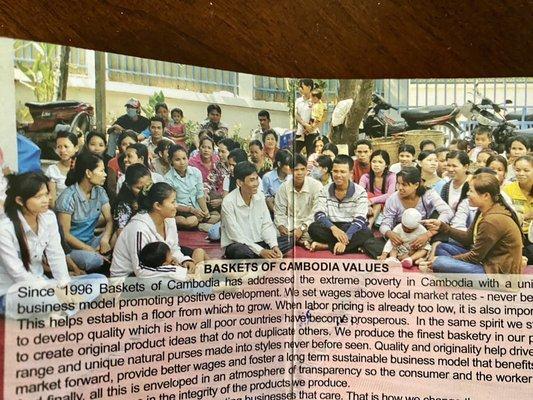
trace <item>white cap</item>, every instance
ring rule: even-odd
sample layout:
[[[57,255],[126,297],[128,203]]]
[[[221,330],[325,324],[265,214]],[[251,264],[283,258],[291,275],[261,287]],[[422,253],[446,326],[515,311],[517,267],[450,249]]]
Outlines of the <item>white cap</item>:
[[[126,103],[125,106],[129,106],[135,108],[140,108],[141,106],[141,104],[139,100],[135,98],[131,97]]]
[[[420,223],[422,219],[422,216],[420,212],[414,208],[409,208],[404,211],[404,212],[402,216],[401,222],[405,227],[409,229],[413,229],[417,228]]]

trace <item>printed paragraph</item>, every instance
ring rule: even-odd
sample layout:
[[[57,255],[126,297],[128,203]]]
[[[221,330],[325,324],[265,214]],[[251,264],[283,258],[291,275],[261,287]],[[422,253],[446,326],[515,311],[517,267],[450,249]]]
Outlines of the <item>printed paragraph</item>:
[[[523,399],[531,389],[533,361],[533,317],[533,280],[527,276],[505,279],[483,275],[470,276],[405,273],[392,269],[389,274],[348,274],[341,270],[318,274],[297,271],[295,279],[294,300],[290,304],[295,321],[302,327],[296,331],[295,343],[300,343],[295,357],[298,361],[296,371],[298,376],[306,377],[306,386],[298,392],[299,398],[368,399],[418,399],[431,398],[484,399],[493,398],[505,386],[506,398]],[[389,388],[386,392],[360,390],[377,384]]]
[[[82,302],[72,306],[66,313],[54,313],[30,318],[27,313],[30,296],[15,299],[19,308],[26,310],[23,318],[6,321],[6,362],[5,383],[7,399],[53,399],[86,400],[113,397],[119,399],[262,399],[271,394],[277,399],[294,399],[291,364],[293,326],[284,321],[284,312],[276,308],[274,302],[285,296],[285,289],[293,279],[285,273],[276,277],[264,277],[248,274],[239,277],[221,276],[200,281],[180,282],[167,279],[137,280],[100,284],[98,298],[91,302]],[[46,292],[32,291],[31,304],[47,303]],[[24,287],[20,293],[32,290]]]

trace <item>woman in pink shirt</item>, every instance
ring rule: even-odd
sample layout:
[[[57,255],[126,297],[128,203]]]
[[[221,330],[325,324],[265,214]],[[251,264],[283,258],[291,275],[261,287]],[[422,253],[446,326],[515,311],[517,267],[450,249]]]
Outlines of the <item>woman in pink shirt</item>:
[[[368,218],[369,228],[371,228],[381,212],[386,201],[396,190],[396,175],[389,171],[390,163],[390,158],[388,152],[384,150],[376,150],[371,154],[370,161],[370,172],[362,176],[359,183],[367,192],[370,204],[368,214]]]
[[[218,155],[214,154],[214,141],[209,137],[203,137],[199,144],[199,152],[189,159],[189,165],[197,168],[201,171],[206,198],[210,211],[219,210],[222,202],[222,197],[223,189],[218,183],[222,181],[218,178],[219,171],[216,167],[220,159]]]

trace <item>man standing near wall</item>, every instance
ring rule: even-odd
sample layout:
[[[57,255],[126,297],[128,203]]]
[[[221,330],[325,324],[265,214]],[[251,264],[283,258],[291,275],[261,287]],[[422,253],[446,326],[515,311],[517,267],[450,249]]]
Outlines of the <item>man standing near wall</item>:
[[[312,127],[309,123],[312,112],[312,105],[310,100],[311,96],[311,91],[314,87],[314,83],[312,79],[303,79],[299,81],[299,89],[301,96],[295,100],[295,117],[298,124],[295,139],[295,153],[300,153],[305,146],[307,153],[307,158],[314,151],[313,144],[315,138],[318,135],[312,131]]]
[[[207,130],[211,133],[211,136],[216,145],[222,139],[227,137],[229,129],[221,120],[221,107],[217,104],[210,104],[207,108],[207,119],[202,122],[200,129]]]
[[[264,132],[268,130],[274,130],[277,134],[280,139],[285,132],[284,129],[277,127],[271,128],[271,122],[270,113],[266,110],[261,110],[258,114],[259,127],[253,130],[252,133],[251,140],[257,140],[262,142],[262,137]]]

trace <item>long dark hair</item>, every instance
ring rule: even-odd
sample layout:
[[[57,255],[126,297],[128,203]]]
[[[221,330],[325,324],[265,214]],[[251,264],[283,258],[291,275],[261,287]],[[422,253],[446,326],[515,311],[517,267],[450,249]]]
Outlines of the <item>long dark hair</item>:
[[[370,161],[370,165],[372,161],[376,156],[381,156],[385,162],[386,166],[383,172],[382,186],[381,189],[382,194],[384,194],[386,190],[386,183],[389,173],[390,162],[390,158],[388,152],[384,150],[376,150],[371,154]],[[370,188],[370,192],[373,193],[374,191],[375,174],[372,168],[370,168],[369,177]]]
[[[418,167],[406,167],[397,173],[397,181],[401,177],[404,182],[412,184],[419,184],[418,189],[417,187],[416,193],[420,198],[426,193],[426,189],[422,182],[421,173]]]
[[[65,183],[66,186],[70,186],[76,183],[80,183],[86,175],[85,174],[87,170],[93,171],[97,168],[99,163],[103,161],[101,157],[88,151],[83,151],[77,156],[74,168],[69,171],[66,178]]]
[[[6,198],[4,204],[5,213],[13,224],[16,237],[19,245],[22,262],[27,271],[30,266],[30,254],[25,234],[22,227],[22,223],[19,217],[18,213],[23,207],[15,201],[19,196],[24,204],[32,197],[36,195],[43,187],[46,187],[49,180],[42,172],[29,172],[17,175],[13,174],[7,176],[8,182],[8,188],[6,192]]]
[[[126,150],[133,149],[135,150],[138,157],[143,157],[143,164],[147,167],[149,168],[149,160],[148,149],[144,144],[140,143],[136,143],[129,145]]]
[[[137,202],[137,198],[132,191],[131,187],[137,183],[142,177],[147,176],[151,176],[150,170],[146,166],[142,164],[134,164],[129,167],[126,171],[125,176],[125,181],[120,190],[115,201],[115,206],[121,203],[125,203],[133,207]]]
[[[498,180],[496,176],[492,173],[482,172],[474,175],[471,181],[471,184],[474,188],[477,193],[482,194],[488,193],[494,203],[498,203],[508,210],[511,214],[511,217],[518,227],[521,233],[522,231],[521,225],[517,216],[514,210],[507,203],[501,194],[500,189],[500,185]],[[478,217],[479,211],[476,217]]]
[[[176,191],[168,183],[164,182],[160,182],[152,185],[149,190],[144,190],[139,194],[138,201],[139,209],[147,212],[151,212],[155,203],[161,203],[171,195],[171,193]]]
[[[104,133],[96,131],[92,131],[88,133],[85,140],[85,149],[86,151],[90,151],[88,146],[90,142],[93,137],[98,137],[103,141],[105,146],[107,146],[107,141],[106,136]]]
[[[240,148],[236,148],[236,149],[231,150],[228,156],[228,161],[230,158],[234,160],[236,164],[241,163],[239,162],[247,161],[247,154],[244,150]],[[236,178],[232,175],[230,175],[229,193],[230,192],[232,191],[237,187],[236,182]]]

